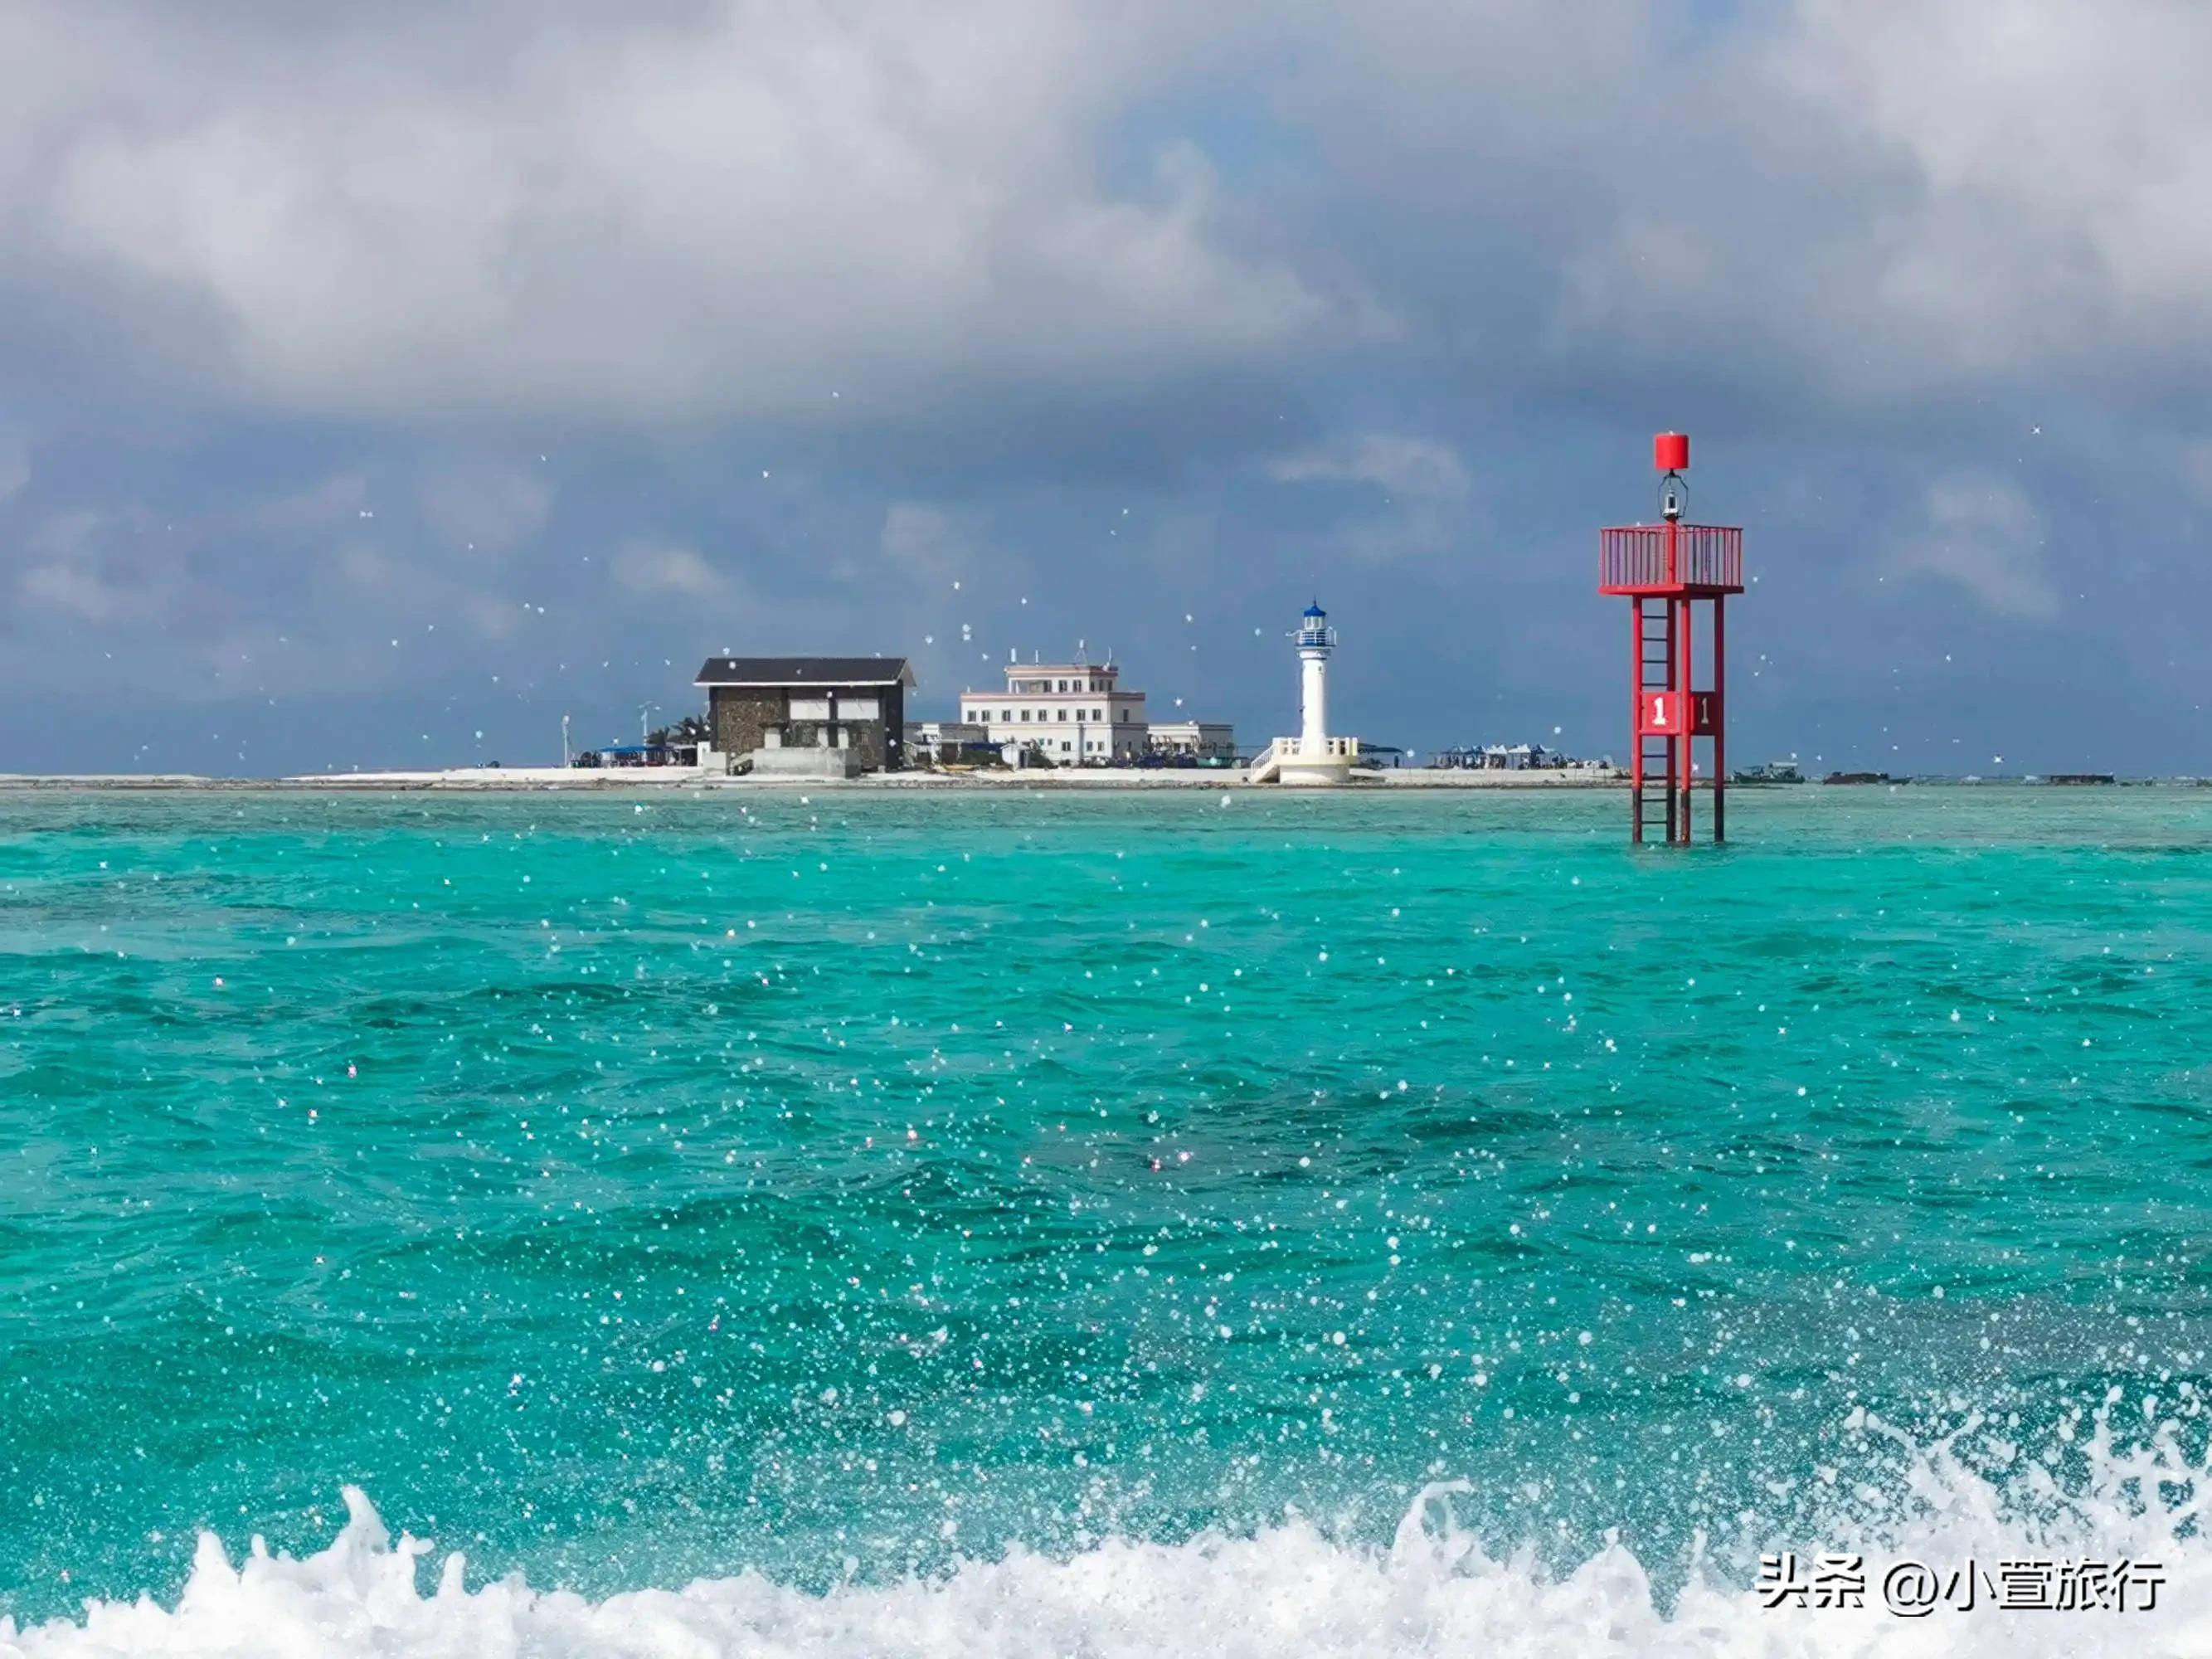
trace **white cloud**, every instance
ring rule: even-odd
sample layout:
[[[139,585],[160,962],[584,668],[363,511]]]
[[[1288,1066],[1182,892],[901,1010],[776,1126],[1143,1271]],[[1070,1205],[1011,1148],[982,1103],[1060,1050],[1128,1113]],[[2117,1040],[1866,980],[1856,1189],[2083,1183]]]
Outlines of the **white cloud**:
[[[21,432],[3,422],[0,422],[0,505],[3,505],[24,489],[33,477],[28,441]]]
[[[552,484],[541,474],[510,466],[483,466],[445,472],[426,482],[421,491],[421,507],[428,526],[453,546],[494,554],[507,551],[537,536],[550,520],[555,492]]]
[[[1943,318],[1960,324],[1991,307],[2004,313],[2018,301],[2086,295],[2157,303],[2197,300],[2209,253],[2192,222],[2212,203],[2212,116],[2203,96],[2201,67],[2212,49],[2212,15],[2199,8],[2154,4],[2070,5],[2049,0],[1993,0],[1965,9],[1802,0],[1797,27],[1772,58],[1774,77],[1851,140],[1909,163],[1919,185],[1898,243],[1892,289],[1901,298],[1920,281]],[[2016,262],[2026,252],[2045,256],[2033,265]]]
[[[2181,459],[2181,477],[2186,488],[2201,500],[2212,502],[2212,437],[2203,437],[2185,442],[2183,447]]]
[[[2057,613],[2059,598],[2047,574],[2044,553],[2045,537],[2040,515],[2021,491],[2002,480],[1965,473],[1947,475],[1929,485],[1924,502],[1924,524],[1897,549],[1892,568],[1901,573],[1934,575],[1959,586],[1991,613],[2016,619],[2043,620]]]
[[[1167,144],[1150,179],[1109,191],[1089,153],[1097,131],[1177,58],[1184,27],[1162,15],[1011,0],[945,9],[882,4],[823,10],[732,0],[654,17],[586,9],[514,37],[466,18],[405,17],[334,40],[311,21],[257,33],[227,14],[152,8],[88,15],[82,0],[21,0],[0,94],[40,79],[79,77],[76,98],[36,96],[0,126],[0,204],[23,248],[132,294],[140,313],[198,312],[160,342],[180,358],[212,359],[247,397],[339,412],[518,408],[622,416],[769,412],[858,416],[943,378],[1106,377],[1235,360],[1330,325],[1333,309],[1280,260],[1236,252],[1221,236],[1212,174],[1194,151]],[[96,80],[87,64],[119,15],[132,24],[125,63],[161,66]]]
[[[895,567],[914,579],[939,582],[958,579],[963,571],[969,571],[976,555],[973,533],[945,508],[925,502],[899,500],[888,505],[879,538],[879,549]]]
[[[1369,564],[1436,553],[1455,544],[1464,535],[1472,480],[1464,463],[1453,447],[1437,441],[1400,434],[1370,433],[1341,439],[1273,460],[1267,470],[1277,481],[1294,485],[1329,484],[1359,486],[1379,495],[1381,501],[1316,532],[1317,545]]]
[[[46,514],[5,549],[0,574],[14,603],[0,617],[17,623],[6,666],[15,681],[45,682],[81,696],[88,651],[96,647],[111,683],[193,701],[267,696],[274,692],[359,690],[422,677],[424,649],[444,666],[466,641],[511,642],[532,612],[518,599],[470,580],[467,564],[449,559],[415,560],[395,553],[359,504],[371,497],[363,475],[348,471],[284,493],[227,502],[204,512],[156,511],[142,504],[73,509]]]
[[[729,576],[712,566],[693,549],[637,540],[624,545],[616,554],[612,568],[617,586],[633,596],[674,596],[698,600],[722,600],[732,596],[736,586]]]
[[[1277,480],[1290,483],[1351,483],[1374,486],[1390,496],[1429,501],[1450,501],[1467,495],[1472,483],[1466,465],[1452,447],[1433,440],[1384,434],[1367,434],[1278,459],[1269,469]]]
[[[1408,3],[1301,14],[1310,44],[1291,102],[1328,159],[1330,192],[1370,191],[1332,221],[1362,240],[1363,275],[1430,345],[1463,359],[1509,395],[1531,385],[1588,405],[1648,393],[1656,384],[1750,391],[1785,410],[2027,384],[2046,398],[2022,422],[2061,419],[2063,389],[2154,404],[2212,368],[2212,246],[2198,230],[2212,210],[2212,102],[2202,95],[2201,65],[2212,57],[2212,9],[2147,0],[2002,0],[1948,8],[1891,0],[1796,0],[1692,19],[1607,0],[1566,14],[1538,0],[1413,0]]]
[[[655,8],[401,9],[356,24],[310,11],[162,7],[120,0],[17,0],[0,18],[0,273],[101,313],[106,335],[254,401],[337,413],[508,410],[625,416],[797,414],[849,422],[1014,386],[1088,388],[1291,360],[1392,335],[1476,361],[1501,388],[1606,360],[1746,379],[1783,358],[1811,373],[1802,394],[1880,395],[2058,369],[2087,384],[2212,361],[2211,252],[2195,229],[2212,207],[2212,113],[2191,73],[2212,52],[2212,11],[2167,4],[1998,0],[1970,8],[1802,0],[1677,29],[1627,0],[1597,0],[1570,21],[1541,0],[1421,0],[1369,9],[1099,8],[1066,0],[793,9],[763,0],[693,0]],[[1281,128],[1296,174],[1225,148],[1216,162],[1150,115],[1225,67],[1273,64],[1269,83],[1222,94]],[[1650,112],[1654,62],[1669,87],[1663,120]]]
[[[53,608],[86,620],[100,622],[112,620],[125,610],[128,595],[124,590],[106,581],[90,569],[64,562],[34,563],[22,573],[19,592],[27,603]]]
[[[16,591],[26,607],[86,622],[106,623],[155,619],[164,612],[181,582],[180,555],[147,513],[137,508],[84,508],[54,514],[40,522],[22,540]]]
[[[341,529],[353,529],[369,509],[369,486],[366,476],[356,470],[331,475],[301,489],[246,503],[236,517],[240,528],[251,534],[288,541],[311,538]]]

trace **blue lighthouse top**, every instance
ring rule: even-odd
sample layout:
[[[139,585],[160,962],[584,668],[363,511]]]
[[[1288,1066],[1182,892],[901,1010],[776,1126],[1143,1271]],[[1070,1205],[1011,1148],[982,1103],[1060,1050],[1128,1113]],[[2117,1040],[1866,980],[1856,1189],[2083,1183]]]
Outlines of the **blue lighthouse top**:
[[[1291,637],[1302,650],[1317,650],[1324,653],[1336,644],[1335,632],[1328,623],[1326,615],[1316,600],[1303,612],[1300,627]]]

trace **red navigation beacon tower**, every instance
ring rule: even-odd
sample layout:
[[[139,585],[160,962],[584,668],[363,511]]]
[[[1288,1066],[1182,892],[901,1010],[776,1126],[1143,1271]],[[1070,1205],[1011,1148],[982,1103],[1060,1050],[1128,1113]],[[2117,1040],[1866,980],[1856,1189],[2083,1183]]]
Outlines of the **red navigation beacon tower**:
[[[1662,816],[1668,843],[1692,842],[1692,793],[1694,743],[1702,737],[1711,743],[1711,839],[1724,840],[1725,755],[1724,737],[1725,597],[1742,591],[1741,528],[1683,524],[1689,439],[1685,434],[1664,433],[1655,438],[1655,466],[1663,476],[1659,490],[1662,524],[1605,528],[1601,532],[1600,592],[1631,600],[1632,696],[1632,841],[1644,842],[1648,823]],[[1699,603],[1711,604],[1710,689],[1696,689],[1693,617]],[[1664,814],[1656,811],[1649,791],[1658,788]]]

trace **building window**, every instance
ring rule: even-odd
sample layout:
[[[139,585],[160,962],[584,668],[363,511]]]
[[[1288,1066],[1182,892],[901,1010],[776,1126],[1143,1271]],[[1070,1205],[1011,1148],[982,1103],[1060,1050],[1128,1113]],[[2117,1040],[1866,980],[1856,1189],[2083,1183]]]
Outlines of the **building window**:
[[[840,720],[874,720],[881,718],[880,702],[875,696],[839,696],[837,702]]]
[[[1065,752],[1069,751],[1072,746],[1069,741],[1066,739],[1062,739],[1060,745],[1061,751]]]
[[[793,696],[789,703],[789,718],[795,720],[827,720],[830,719],[830,701],[827,697],[805,697]]]
[[[1066,722],[1069,718],[1069,711],[1064,708],[1058,711],[1058,718],[1060,721]]]

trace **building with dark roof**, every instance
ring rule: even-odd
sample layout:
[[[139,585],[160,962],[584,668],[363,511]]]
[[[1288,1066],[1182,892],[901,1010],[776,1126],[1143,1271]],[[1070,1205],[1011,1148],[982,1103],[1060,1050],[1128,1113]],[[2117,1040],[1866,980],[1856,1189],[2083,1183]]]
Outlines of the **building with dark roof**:
[[[737,759],[762,750],[814,749],[851,751],[862,770],[901,769],[907,694],[917,683],[906,659],[823,657],[714,658],[706,660],[694,683],[708,690],[708,722],[714,750]]]

